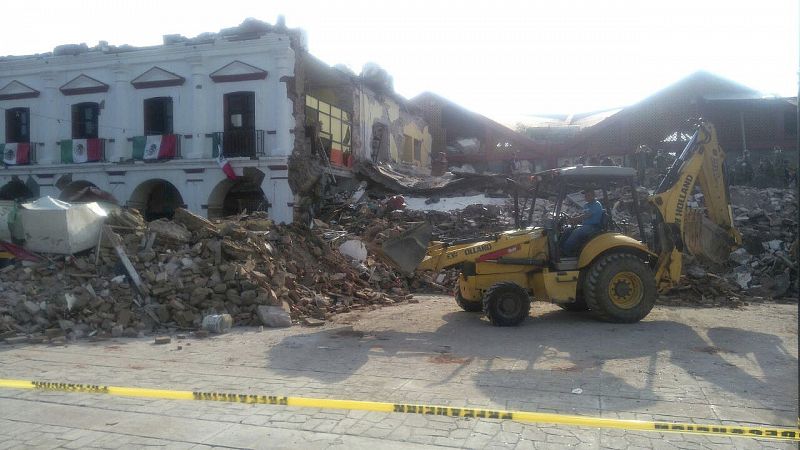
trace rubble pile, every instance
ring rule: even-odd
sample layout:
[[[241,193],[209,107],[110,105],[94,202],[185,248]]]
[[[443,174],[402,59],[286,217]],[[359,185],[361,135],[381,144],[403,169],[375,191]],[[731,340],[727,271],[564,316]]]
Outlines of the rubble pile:
[[[743,289],[750,288],[759,293],[777,298],[791,295],[797,290],[798,274],[797,258],[798,254],[797,217],[798,213],[797,192],[792,189],[769,188],[764,189],[742,186],[731,186],[730,191],[735,225],[742,235],[743,247],[732,253],[730,259],[733,266],[733,278]]]
[[[797,195],[795,190],[775,188],[760,189],[746,186],[730,186],[730,193],[735,226],[742,236],[743,246],[731,253],[727,264],[723,266],[704,265],[690,257],[686,259],[684,284],[666,299],[681,300],[715,306],[735,306],[750,300],[765,298],[795,300],[798,287],[797,245]],[[702,194],[696,194],[690,206],[702,205]]]
[[[395,227],[407,228],[411,224],[427,221],[433,225],[433,238],[441,240],[464,239],[496,233],[513,227],[513,220],[510,206],[473,204],[461,209],[450,211],[398,209],[392,210],[380,202],[365,202],[343,206],[324,215],[322,220],[333,228],[363,237],[368,241],[373,241],[377,230]]]
[[[316,325],[333,314],[359,308],[391,304],[410,300],[405,280],[379,262],[367,261],[362,270],[305,227],[293,225],[276,225],[263,214],[241,215],[216,224],[183,210],[178,210],[173,220],[161,219],[147,224],[135,210],[119,210],[110,214],[99,248],[79,256],[44,255],[39,262],[25,261],[0,269],[0,338],[17,338],[17,334],[80,337],[90,335],[133,336],[159,329],[199,329],[206,314],[230,314],[237,325],[290,325],[292,320]]]
[[[433,240],[449,241],[483,237],[513,228],[512,207],[508,205],[492,205],[472,204],[464,208],[451,211],[399,209],[393,210],[384,204],[376,202],[365,202],[341,207],[323,217],[328,221],[316,220],[318,235],[327,241],[340,242],[352,239],[357,239],[365,243],[370,255],[369,260],[371,276],[381,279],[387,276],[401,277],[394,269],[381,262],[377,255],[382,244],[385,240],[395,237],[417,224],[427,221],[433,225]],[[459,273],[458,269],[447,269],[438,274],[426,274],[418,273],[415,277],[407,279],[408,287],[412,292],[441,292],[449,294],[453,292]],[[368,269],[360,267],[362,272]]]

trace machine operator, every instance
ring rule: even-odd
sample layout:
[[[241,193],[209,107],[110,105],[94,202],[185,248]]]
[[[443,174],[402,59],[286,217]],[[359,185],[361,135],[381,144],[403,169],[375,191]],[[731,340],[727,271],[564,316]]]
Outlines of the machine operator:
[[[601,231],[604,211],[602,204],[596,198],[594,189],[585,189],[583,192],[586,203],[584,206],[584,212],[578,215],[569,218],[569,223],[573,225],[577,225],[572,231],[564,242],[562,247],[563,255],[570,257],[577,256],[578,251],[583,244],[592,236]]]

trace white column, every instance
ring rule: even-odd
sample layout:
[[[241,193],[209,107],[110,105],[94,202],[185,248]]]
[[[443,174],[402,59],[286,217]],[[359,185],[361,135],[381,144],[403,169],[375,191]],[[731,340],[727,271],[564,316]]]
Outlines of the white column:
[[[275,148],[266,148],[267,155],[278,156],[286,156],[291,155],[294,143],[294,137],[291,132],[294,128],[295,124],[293,114],[293,105],[286,92],[286,84],[279,80],[285,76],[290,77],[294,76],[294,54],[288,51],[286,55],[281,56],[276,59],[276,73],[274,75],[276,82],[271,85],[276,86],[279,91],[275,97],[280,100],[276,101],[277,106],[274,110],[268,112],[276,115],[275,121],[276,127],[276,131]],[[303,101],[299,99],[296,101]]]
[[[287,179],[271,179],[267,176],[262,184],[262,189],[265,195],[271,204],[269,212],[270,218],[279,223],[289,223],[293,222],[293,217],[294,207],[289,205],[294,203],[294,197],[292,193]]]
[[[191,114],[191,133],[193,137],[190,142],[183,141],[186,145],[183,149],[183,158],[192,159],[207,157],[211,157],[210,139],[206,139],[205,134],[214,131],[206,129],[206,99],[208,87],[206,71],[201,57],[199,56],[190,60],[191,66],[191,79],[189,80],[191,92],[190,100]]]
[[[49,117],[58,117],[58,111],[57,104],[59,92],[56,87],[55,73],[51,72],[43,73],[44,89],[42,96],[43,112],[48,118],[43,119],[41,123],[44,127],[42,138],[44,145],[38,149],[37,156],[37,163],[42,164],[52,164],[60,162],[60,147],[55,143],[60,140],[71,137],[67,135],[60,136],[61,125],[58,121]]]
[[[107,124],[113,127],[109,129],[110,135],[100,137],[112,138],[116,141],[113,144],[107,143],[106,148],[106,160],[113,162],[117,162],[122,158],[128,158],[131,156],[129,151],[130,145],[127,138],[135,135],[135,131],[130,129],[134,125],[130,121],[129,110],[136,107],[132,104],[129,96],[131,88],[127,67],[120,65],[116,65],[113,70],[114,74],[114,80],[113,93],[110,97],[113,105],[105,105],[109,111],[114,111],[109,115],[113,123]]]

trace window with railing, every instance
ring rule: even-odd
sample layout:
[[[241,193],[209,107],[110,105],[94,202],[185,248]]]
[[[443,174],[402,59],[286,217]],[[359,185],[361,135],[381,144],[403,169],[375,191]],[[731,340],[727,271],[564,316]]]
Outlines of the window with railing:
[[[247,157],[254,158],[266,155],[264,138],[266,134],[264,130],[254,130],[236,130],[221,132],[216,132],[211,134],[212,142],[212,156],[216,158],[220,154],[220,150],[225,157]]]

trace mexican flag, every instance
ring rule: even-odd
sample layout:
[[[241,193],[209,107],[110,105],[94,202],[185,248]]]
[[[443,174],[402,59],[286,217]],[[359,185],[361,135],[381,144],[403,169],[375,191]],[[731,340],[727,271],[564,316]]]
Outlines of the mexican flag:
[[[83,163],[100,161],[102,158],[102,144],[101,140],[97,138],[91,139],[83,139],[61,140],[61,159],[62,163]]]
[[[229,161],[225,158],[222,151],[221,146],[218,146],[217,149],[217,157],[216,155],[217,162],[220,167],[226,175],[228,179],[234,180],[239,179]]]
[[[151,160],[175,158],[177,154],[177,136],[173,134],[169,135],[137,136],[133,138],[133,159]]]
[[[3,159],[3,163],[7,165],[28,164],[30,161],[30,143],[7,143],[5,144],[0,144],[0,152],[2,152]]]

